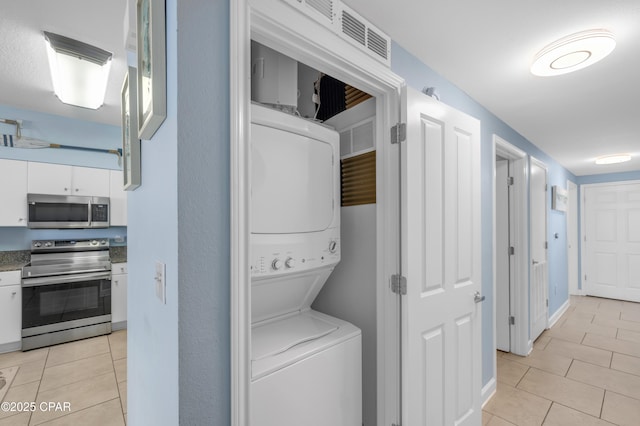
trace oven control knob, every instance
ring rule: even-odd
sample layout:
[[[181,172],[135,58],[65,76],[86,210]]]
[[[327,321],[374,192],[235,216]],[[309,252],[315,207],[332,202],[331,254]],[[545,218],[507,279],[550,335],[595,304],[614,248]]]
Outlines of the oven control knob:
[[[91,240],[90,244],[93,245],[97,245],[98,243],[98,241],[96,240]]]
[[[42,244],[40,241],[38,241],[34,243],[34,247],[39,248],[43,245]]]
[[[287,268],[291,268],[295,267],[296,263],[296,260],[290,257],[285,261],[285,265]]]
[[[101,240],[100,243],[100,245],[106,245],[107,241],[105,240]]]
[[[272,268],[275,270],[280,270],[283,266],[283,261],[277,258],[272,261]]]
[[[46,241],[48,242],[45,242],[44,246],[47,247],[52,247],[53,245],[54,244],[50,241]]]
[[[329,250],[331,253],[335,253],[337,249],[337,242],[333,240],[329,242]]]

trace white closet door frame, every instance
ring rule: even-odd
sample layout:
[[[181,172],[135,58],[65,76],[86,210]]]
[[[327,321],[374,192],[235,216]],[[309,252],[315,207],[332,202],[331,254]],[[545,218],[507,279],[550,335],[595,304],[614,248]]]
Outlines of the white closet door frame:
[[[523,356],[527,355],[531,350],[531,342],[529,338],[529,238],[528,225],[529,221],[528,196],[529,175],[528,170],[527,154],[494,133],[493,140],[492,170],[495,170],[495,159],[497,154],[510,160],[510,174],[514,177],[513,198],[510,202],[510,214],[513,221],[510,225],[511,239],[515,252],[512,263],[514,270],[511,275],[510,292],[510,303],[515,323],[510,329],[511,347],[511,352]],[[493,283],[493,294],[496,295],[496,261],[495,242],[496,215],[493,210],[493,268],[494,272]],[[494,347],[497,347],[495,334],[496,324],[496,307],[494,304],[493,313]],[[495,206],[495,189],[494,189],[492,206]],[[497,371],[495,356],[494,352],[494,372]],[[495,175],[494,173],[492,187],[495,188]]]
[[[237,0],[230,3],[230,54],[231,230],[231,425],[236,426],[250,426],[250,311],[249,244],[251,211],[249,194],[250,176],[249,158],[250,92],[250,41],[253,39],[310,66],[323,71],[363,90],[376,97],[376,110],[377,194],[376,198],[377,236],[377,278],[378,416],[380,424],[398,423],[399,407],[399,333],[398,296],[389,290],[388,281],[390,276],[398,271],[399,214],[398,210],[399,166],[398,146],[390,143],[390,129],[400,118],[400,89],[405,82],[387,67],[343,40],[338,35],[281,0]]]

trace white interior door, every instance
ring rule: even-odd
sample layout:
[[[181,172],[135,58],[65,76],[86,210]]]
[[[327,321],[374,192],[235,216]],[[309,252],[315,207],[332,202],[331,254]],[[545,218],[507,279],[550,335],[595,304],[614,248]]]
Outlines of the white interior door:
[[[479,292],[481,288],[480,235],[480,121],[412,89],[407,89],[402,107],[403,119],[407,124],[407,138],[402,147],[402,268],[407,280],[407,294],[402,299],[402,425],[479,425],[481,421],[481,307]]]
[[[510,340],[510,260],[509,249],[510,245],[509,230],[509,187],[508,183],[509,171],[509,160],[503,159],[496,159],[495,180],[496,184],[495,193],[496,203],[495,207],[496,221],[495,237],[496,251],[496,272],[496,289],[494,298],[496,310],[496,348],[502,351],[510,352]]]
[[[640,182],[628,183],[620,182],[606,185],[585,186],[584,195],[585,206],[584,210],[585,233],[583,270],[585,274],[584,289],[588,295],[640,302]]]
[[[531,249],[530,286],[530,324],[531,342],[535,340],[544,330],[547,326],[548,314],[547,299],[548,277],[547,254],[547,172],[545,164],[532,157],[530,168],[530,235]]]

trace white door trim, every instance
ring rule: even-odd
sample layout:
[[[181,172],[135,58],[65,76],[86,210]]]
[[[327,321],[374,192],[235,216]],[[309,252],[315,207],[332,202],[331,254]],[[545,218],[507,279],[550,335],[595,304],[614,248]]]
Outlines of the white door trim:
[[[512,223],[511,227],[512,233],[511,238],[514,245],[515,252],[513,280],[510,284],[510,304],[514,311],[515,323],[511,328],[511,352],[523,356],[527,355],[531,349],[531,343],[529,337],[529,291],[528,264],[529,260],[528,221],[528,175],[527,154],[494,133],[493,138],[492,169],[493,173],[492,191],[493,203],[493,233],[492,237],[493,257],[493,294],[496,294],[496,217],[495,206],[496,202],[495,181],[496,154],[510,160],[510,166],[520,159],[519,167],[513,167],[511,173],[514,177],[513,198],[510,202]],[[494,349],[497,345],[495,331],[496,327],[496,307],[494,302],[493,311]],[[494,351],[493,356],[494,374],[496,370],[496,355]]]
[[[568,264],[568,291],[569,295],[583,295],[582,290],[578,287],[580,273],[578,265],[580,239],[578,225],[578,185],[567,179],[567,190],[569,198],[568,203],[568,208],[566,213],[567,223],[567,242]],[[572,269],[572,255],[574,259],[574,266]],[[572,240],[572,229],[574,234],[575,239]]]
[[[230,17],[231,127],[231,284],[231,414],[233,426],[250,426],[250,299],[249,256],[250,214],[249,122],[250,85],[249,68],[250,42],[252,38],[289,56],[366,91],[376,97],[377,199],[377,232],[378,368],[378,418],[380,424],[397,423],[399,386],[399,345],[398,298],[388,288],[388,278],[398,270],[399,215],[398,211],[399,161],[398,146],[390,144],[390,127],[399,120],[399,93],[404,81],[385,66],[340,38],[327,28],[280,0],[238,0],[231,3]]]

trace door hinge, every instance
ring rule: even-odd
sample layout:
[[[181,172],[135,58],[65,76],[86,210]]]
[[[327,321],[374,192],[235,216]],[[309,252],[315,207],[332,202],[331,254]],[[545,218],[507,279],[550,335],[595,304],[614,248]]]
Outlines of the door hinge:
[[[549,305],[549,301],[550,300],[546,299],[546,307],[550,306]]]
[[[548,249],[548,243],[549,242],[545,241],[544,248],[547,249]]]
[[[402,142],[406,140],[406,123],[398,123],[391,128],[391,142],[392,144],[396,144]]]
[[[548,190],[548,184],[545,184],[545,192],[549,191]]]
[[[514,185],[514,177],[508,177],[507,180],[507,185],[512,186],[510,185]]]
[[[515,253],[515,248],[512,246],[510,246],[509,249],[509,255],[514,255]]]
[[[585,282],[587,280],[587,276],[585,273],[584,278]]]
[[[510,316],[509,318],[509,322],[511,325],[515,325],[515,318],[514,316]]]
[[[391,286],[392,292],[398,294],[402,295],[406,295],[407,291],[407,288],[406,279],[403,275],[395,274],[391,276]]]

